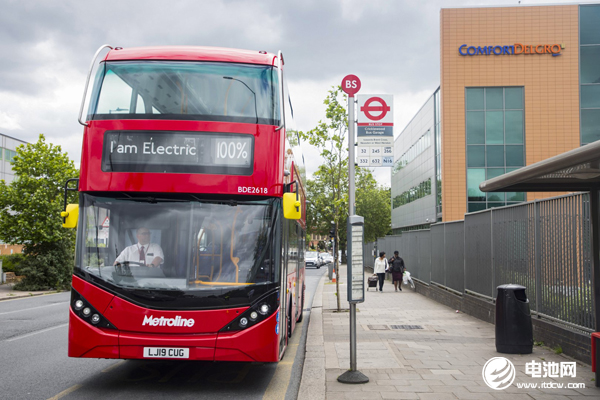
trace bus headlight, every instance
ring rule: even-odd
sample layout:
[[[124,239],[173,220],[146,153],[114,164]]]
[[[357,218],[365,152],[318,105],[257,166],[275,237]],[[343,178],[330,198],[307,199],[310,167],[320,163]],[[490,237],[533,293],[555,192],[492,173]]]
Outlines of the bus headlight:
[[[73,288],[71,290],[71,309],[73,313],[87,323],[96,327],[100,328],[117,330],[117,328],[113,325],[87,300]]]
[[[279,309],[279,290],[275,290],[261,297],[252,305],[230,322],[222,328],[221,328],[219,332],[232,332],[251,328],[263,322],[272,316],[275,311]]]
[[[269,305],[265,303],[265,304],[260,305],[259,310],[259,312],[263,315],[267,315],[269,313],[269,309],[270,309]]]

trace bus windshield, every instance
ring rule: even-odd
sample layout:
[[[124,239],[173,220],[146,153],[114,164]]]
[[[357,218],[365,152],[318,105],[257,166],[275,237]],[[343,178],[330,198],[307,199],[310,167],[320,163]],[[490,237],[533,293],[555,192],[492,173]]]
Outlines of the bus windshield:
[[[251,202],[207,201],[182,197],[166,199],[154,198],[133,198],[127,195],[118,198],[98,197],[83,193],[83,205],[81,220],[82,233],[78,237],[76,268],[101,280],[121,288],[152,290],[200,290],[242,287],[277,282],[280,274],[275,267],[274,236],[277,219],[275,199]]]
[[[120,61],[103,63],[97,74],[89,110],[88,120],[101,119],[157,119],[221,121],[278,125],[279,113],[277,90],[277,70],[271,66],[245,64],[210,62],[146,61]]]

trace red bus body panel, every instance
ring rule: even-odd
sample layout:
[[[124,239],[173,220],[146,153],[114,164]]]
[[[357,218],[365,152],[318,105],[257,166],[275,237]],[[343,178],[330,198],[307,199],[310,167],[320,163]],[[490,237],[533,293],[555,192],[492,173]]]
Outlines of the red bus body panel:
[[[75,357],[110,358],[119,358],[119,352],[118,331],[114,331],[107,329],[99,329],[84,321],[80,318],[70,308],[69,327],[69,336],[68,357]]]
[[[178,311],[152,310],[138,306],[118,297],[114,297],[112,302],[104,314],[105,317],[122,331],[129,332],[171,334],[196,334],[215,333],[237,317],[249,307],[215,310],[189,311]],[[186,319],[192,318],[196,321],[192,327],[182,326],[157,326],[143,325],[144,318],[152,316],[158,318],[162,317],[171,319],[179,316]]]
[[[190,348],[189,360],[242,361],[275,362],[279,360],[279,337],[276,333],[276,312],[264,321],[245,330],[220,334],[219,330],[245,311],[248,307],[217,310],[195,311],[174,311],[152,310],[140,307],[108,293],[74,276],[73,280],[75,289],[85,287],[83,291],[88,294],[87,300],[95,307],[101,305],[96,299],[113,298],[103,314],[118,330],[96,328],[83,320],[70,309],[69,328],[69,357],[143,359],[143,347],[163,347]],[[192,318],[196,321],[192,327],[142,326],[145,315],[157,317],[173,318],[177,316],[184,318]]]
[[[276,126],[241,123],[182,120],[167,120],[115,119],[115,120],[89,120],[84,130],[79,187],[79,192],[128,192],[217,194],[229,197],[244,195],[246,199],[253,195],[247,188],[266,188],[267,192],[261,191],[258,198],[282,197],[285,183],[296,178],[292,166],[290,175],[284,177],[286,146],[285,129],[276,130]],[[112,294],[77,276],[73,276],[73,288],[118,330],[97,328],[70,310],[68,356],[73,357],[143,359],[144,347],[166,347],[189,348],[189,360],[278,362],[285,347],[280,347],[280,341],[287,330],[277,331],[279,309],[265,320],[244,330],[224,333],[218,332],[249,307],[222,309],[185,311],[155,310],[139,306]],[[253,173],[247,176],[210,174],[172,173],[102,172],[102,156],[105,132],[116,131],[136,131],[187,132],[198,134],[205,132],[251,134],[254,138]],[[226,62],[267,65],[274,65],[277,57],[270,53],[222,48],[176,46],[110,50],[105,57],[105,61],[153,60]],[[280,295],[291,300],[293,329],[300,305],[296,299],[301,299],[304,282],[304,266],[298,265],[298,282],[296,272],[288,274],[288,282]],[[195,319],[193,327],[144,325],[144,318],[154,317]],[[302,219],[298,222],[304,229],[306,207],[302,202]],[[280,318],[286,318],[282,311]],[[301,195],[304,201],[303,189]]]
[[[125,48],[108,52],[105,58],[106,61],[160,60],[179,61],[205,61],[241,63],[264,65],[273,65],[277,55],[270,53],[256,51],[214,47],[190,46],[158,46],[152,47]]]
[[[166,334],[158,335],[121,332],[119,336],[120,354],[120,358],[133,359],[143,359],[143,351],[144,347],[161,347],[190,348],[189,358],[191,360],[205,360],[210,361],[214,360],[216,334],[208,335],[182,335]]]
[[[101,313],[104,313],[106,309],[115,296],[93,285],[91,285],[84,280],[76,276],[73,276],[72,281],[72,287],[80,294],[97,310]]]
[[[247,361],[270,362],[279,360],[279,335],[275,334],[277,325],[276,316],[279,310],[261,323],[242,331],[229,333],[222,333],[218,334],[215,357],[215,361]]]
[[[267,196],[274,197],[281,197],[283,193],[283,175],[285,138],[282,131],[274,131],[277,127],[235,123],[189,121],[139,120],[104,120],[89,122],[89,126],[85,130],[83,145],[79,190],[84,192],[91,191],[124,191],[147,192],[188,193],[215,193],[229,195],[248,195],[241,188],[254,187],[268,189]],[[107,130],[154,131],[220,132],[253,134],[255,138],[254,147],[254,163],[253,174],[248,176],[217,175],[209,174],[103,172],[101,168],[104,134]]]

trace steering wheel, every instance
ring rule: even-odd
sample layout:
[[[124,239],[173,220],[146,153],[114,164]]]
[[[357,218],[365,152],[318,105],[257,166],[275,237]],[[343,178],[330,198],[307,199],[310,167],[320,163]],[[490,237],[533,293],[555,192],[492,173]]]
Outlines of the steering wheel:
[[[121,263],[119,262],[114,266],[141,266],[146,267],[147,265],[143,263],[134,261],[125,261]]]

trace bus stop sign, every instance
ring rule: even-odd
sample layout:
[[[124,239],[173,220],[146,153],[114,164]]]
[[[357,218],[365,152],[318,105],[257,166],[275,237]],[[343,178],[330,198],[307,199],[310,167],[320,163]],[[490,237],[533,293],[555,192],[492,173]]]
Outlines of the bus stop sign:
[[[361,82],[359,78],[357,76],[353,75],[348,75],[342,79],[342,90],[350,97],[354,97],[355,94],[360,90],[361,86]]]

